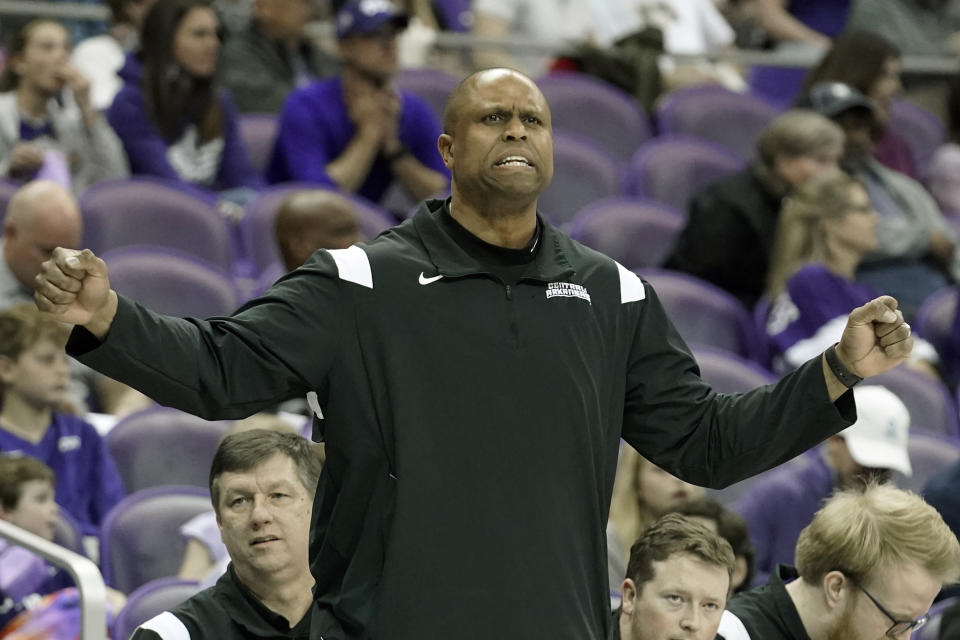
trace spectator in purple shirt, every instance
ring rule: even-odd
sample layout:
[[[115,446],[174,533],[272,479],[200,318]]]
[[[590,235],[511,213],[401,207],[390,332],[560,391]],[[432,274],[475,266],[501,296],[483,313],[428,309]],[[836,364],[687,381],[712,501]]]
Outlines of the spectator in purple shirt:
[[[756,572],[754,584],[764,584],[778,564],[793,564],[795,547],[802,529],[812,521],[815,513],[835,490],[864,488],[868,482],[889,479],[893,470],[910,476],[912,472],[908,451],[910,417],[907,408],[895,394],[882,386],[860,386],[853,391],[858,414],[858,421],[837,435],[829,438],[819,451],[808,454],[799,463],[781,468],[750,489],[739,501],[736,508],[746,519],[755,550]]]
[[[335,186],[347,192],[355,192],[375,202],[381,201],[391,184],[397,181],[412,199],[420,200],[443,191],[447,187],[449,176],[437,148],[440,126],[430,106],[419,98],[394,86],[392,80],[398,69],[396,40],[399,32],[406,27],[409,18],[384,0],[355,0],[346,4],[336,15],[337,34],[343,63],[343,74],[292,92],[283,109],[278,137],[267,172],[269,182],[302,181]]]
[[[839,340],[844,326],[843,309],[861,304],[881,294],[869,284],[855,281],[857,269],[866,255],[878,246],[877,213],[862,182],[836,168],[813,177],[798,187],[786,201],[780,216],[776,241],[772,255],[768,295],[772,303],[767,325],[768,336],[773,347],[775,367],[783,371],[792,370],[806,360],[804,354],[817,352]],[[938,356],[930,343],[918,338],[908,366],[936,378]]]
[[[95,536],[106,512],[124,497],[124,488],[114,463],[103,441],[93,426],[75,416],[57,413],[52,409],[67,393],[68,369],[64,346],[68,332],[68,327],[39,312],[33,304],[24,304],[0,313],[0,441],[0,452],[32,456],[39,459],[53,469],[57,477],[56,491],[57,502],[80,524],[83,534]]]
[[[155,176],[177,184],[186,190],[197,188],[218,192],[260,186],[262,181],[252,166],[239,133],[235,106],[228,94],[220,90],[215,79],[220,42],[218,17],[207,0],[166,0],[153,5],[144,22],[139,53],[129,56],[120,73],[125,83],[107,113],[109,121],[121,139],[134,174]]]

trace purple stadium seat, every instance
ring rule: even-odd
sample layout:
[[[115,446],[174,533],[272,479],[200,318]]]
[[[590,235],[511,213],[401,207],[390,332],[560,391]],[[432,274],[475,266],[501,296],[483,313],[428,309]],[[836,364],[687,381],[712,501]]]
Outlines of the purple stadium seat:
[[[165,611],[172,609],[199,592],[199,586],[197,582],[180,580],[176,578],[158,578],[142,585],[129,595],[125,606],[118,614],[111,628],[111,638],[120,640],[129,638],[138,626]]]
[[[704,345],[728,351],[754,361],[760,349],[751,315],[735,297],[712,284],[690,275],[665,269],[641,269],[636,272],[651,284],[662,302],[670,318],[685,341],[690,345]]]
[[[954,354],[950,345],[950,336],[957,310],[958,290],[955,286],[938,290],[925,299],[916,312],[912,325],[913,329],[917,335],[922,337],[933,345],[947,364],[951,364],[960,354]],[[955,376],[960,372],[951,370],[949,373]]]
[[[110,268],[110,284],[120,293],[159,313],[184,317],[204,318],[231,314],[239,305],[240,295],[229,273],[211,264],[185,253],[154,246],[130,246],[106,252],[101,256]]]
[[[318,185],[303,183],[282,183],[267,188],[255,199],[248,204],[241,228],[250,263],[251,275],[258,275],[273,264],[280,262],[280,255],[275,243],[273,230],[274,218],[279,207],[286,198],[299,191],[322,189]],[[383,231],[396,224],[391,215],[377,205],[355,194],[341,194],[352,202],[358,215],[363,234],[367,240],[372,240]]]
[[[626,171],[622,190],[624,194],[658,200],[682,211],[687,211],[690,200],[706,186],[730,174],[740,170],[745,166],[745,161],[728,150],[705,141],[683,136],[671,136],[653,139],[643,144],[632,158]]]
[[[209,204],[160,180],[139,177],[127,179],[101,182],[88,189],[79,200],[84,220],[84,246],[99,254],[111,249],[132,245],[151,244],[179,250],[196,256],[227,270],[233,269],[233,256],[228,225],[224,218]]]
[[[895,100],[891,106],[889,126],[903,137],[913,153],[918,171],[923,175],[937,149],[947,141],[946,128],[941,120],[932,112],[920,106],[906,100]]]
[[[435,0],[431,3],[440,24],[440,28],[446,31],[461,32],[470,32],[473,20],[473,16],[471,6],[471,0]]]
[[[692,350],[701,372],[701,377],[716,391],[720,393],[738,393],[776,382],[777,376],[752,361],[746,359],[724,350],[698,345]]]
[[[544,76],[536,81],[545,96],[550,107],[554,132],[573,134],[592,141],[613,155],[620,163],[626,163],[641,144],[653,136],[647,114],[634,98],[619,88],[589,75],[573,72],[561,72]]]
[[[952,437],[960,436],[960,427],[956,405],[948,390],[944,384],[916,371],[901,366],[894,369],[870,378],[870,384],[882,385],[888,388],[902,400],[910,412],[911,427]]]
[[[105,441],[128,493],[158,486],[176,484],[207,487],[210,464],[220,441],[233,422],[211,422],[175,409],[157,406],[136,412],[122,418],[105,436]]]
[[[779,112],[763,99],[753,95],[734,92],[716,85],[702,85],[672,91],[663,98],[657,110],[657,124],[661,135],[684,135],[699,138],[726,148],[745,161],[753,156],[755,140],[759,134]]]
[[[807,68],[754,65],[748,70],[748,82],[751,93],[767,101],[777,108],[787,110],[793,105],[800,90],[807,72]]]
[[[442,119],[445,106],[448,96],[460,81],[458,77],[440,69],[424,68],[403,69],[395,77],[396,86],[400,89],[408,91],[420,97],[430,105],[439,119]]]
[[[892,482],[899,487],[919,494],[928,480],[939,471],[957,462],[960,458],[960,442],[954,438],[947,437],[915,428],[911,424],[908,446],[912,470],[912,475],[908,477],[894,471]]]
[[[565,224],[583,207],[599,199],[617,194],[620,181],[620,171],[617,160],[602,148],[587,140],[578,137],[557,133],[554,137],[554,175],[551,183],[539,198],[538,208],[553,224]]]
[[[815,448],[778,466],[729,486],[721,490],[707,489],[708,495],[727,507],[736,510],[735,505],[754,485],[762,483],[771,475],[782,469],[809,464],[811,460],[810,456],[820,455]]]
[[[269,161],[277,134],[278,128],[278,117],[273,114],[241,114],[238,118],[238,125],[240,136],[245,146],[253,168],[258,172],[263,173]]]
[[[574,239],[613,258],[629,269],[661,266],[671,251],[676,238],[684,226],[686,218],[685,214],[655,201],[619,196],[612,196],[592,203],[580,210],[569,223],[568,230]]]
[[[75,519],[71,516],[65,510],[61,509],[58,514],[58,519],[54,533],[53,541],[57,544],[74,552],[81,555],[86,556],[86,550],[83,544],[83,537],[78,524]]]
[[[186,486],[165,486],[145,490],[129,495],[111,509],[106,516],[101,529],[100,540],[101,570],[106,583],[124,593],[129,593],[152,579],[174,576],[180,567],[185,546],[185,542],[179,530],[182,525],[195,516],[211,509],[210,499],[206,488]]]

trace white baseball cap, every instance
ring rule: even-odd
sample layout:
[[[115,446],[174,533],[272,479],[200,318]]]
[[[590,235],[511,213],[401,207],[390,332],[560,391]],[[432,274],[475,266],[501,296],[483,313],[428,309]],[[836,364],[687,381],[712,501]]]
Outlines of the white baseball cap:
[[[856,387],[853,391],[859,420],[839,434],[845,441],[851,456],[855,462],[864,467],[895,470],[907,476],[913,475],[908,450],[910,416],[907,408],[899,397],[885,387],[868,385]]]

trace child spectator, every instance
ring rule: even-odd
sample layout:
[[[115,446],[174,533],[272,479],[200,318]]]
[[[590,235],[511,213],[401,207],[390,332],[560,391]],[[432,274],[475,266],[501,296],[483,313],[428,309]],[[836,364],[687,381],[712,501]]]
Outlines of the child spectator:
[[[229,95],[219,89],[216,79],[218,52],[220,44],[218,19],[208,0],[167,0],[155,4],[146,16],[141,34],[141,47],[137,55],[129,56],[120,74],[125,82],[106,115],[122,141],[134,174],[156,176],[177,184],[186,190],[200,188],[218,192],[243,188],[257,188],[262,182],[251,164],[239,132],[235,106]]]
[[[103,441],[92,425],[74,416],[54,412],[52,407],[63,399],[67,391],[68,371],[64,346],[67,335],[66,326],[40,313],[32,303],[11,308],[0,314],[0,403],[0,451],[36,457],[55,470],[57,477],[56,493],[58,502],[80,525],[84,535],[95,535],[106,512],[124,497],[122,482]]]
[[[48,466],[30,456],[5,456],[0,456],[0,518],[51,542],[57,526],[59,508],[54,499],[54,474]],[[16,616],[27,609],[36,598],[70,586],[74,583],[66,571],[47,564],[42,558],[23,548],[0,539],[0,632]]]
[[[0,637],[44,638],[56,640],[78,637],[80,620],[77,590],[61,591],[73,586],[73,580],[65,570],[48,563],[41,557],[24,548],[0,540]],[[48,466],[31,456],[0,456],[0,518],[48,541],[53,541],[60,509],[55,501],[54,474]],[[107,588],[108,612],[111,616],[125,604],[125,595]],[[16,630],[13,636],[6,635]]]
[[[69,63],[70,41],[66,29],[57,21],[41,18],[29,22],[17,32],[7,50],[7,62],[0,79],[0,174],[16,180],[30,180],[36,177],[50,177],[79,194],[97,181],[126,176],[128,171],[120,143],[108,124],[91,104],[89,80]]]

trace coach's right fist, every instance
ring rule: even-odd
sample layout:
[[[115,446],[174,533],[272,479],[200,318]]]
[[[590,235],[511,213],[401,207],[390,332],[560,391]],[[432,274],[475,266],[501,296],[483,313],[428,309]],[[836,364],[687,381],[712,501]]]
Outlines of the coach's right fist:
[[[34,282],[36,304],[40,310],[50,313],[62,322],[84,326],[101,340],[106,336],[117,310],[117,295],[110,289],[106,264],[88,249],[81,251],[57,247],[54,251],[51,258],[42,264],[41,269]]]

